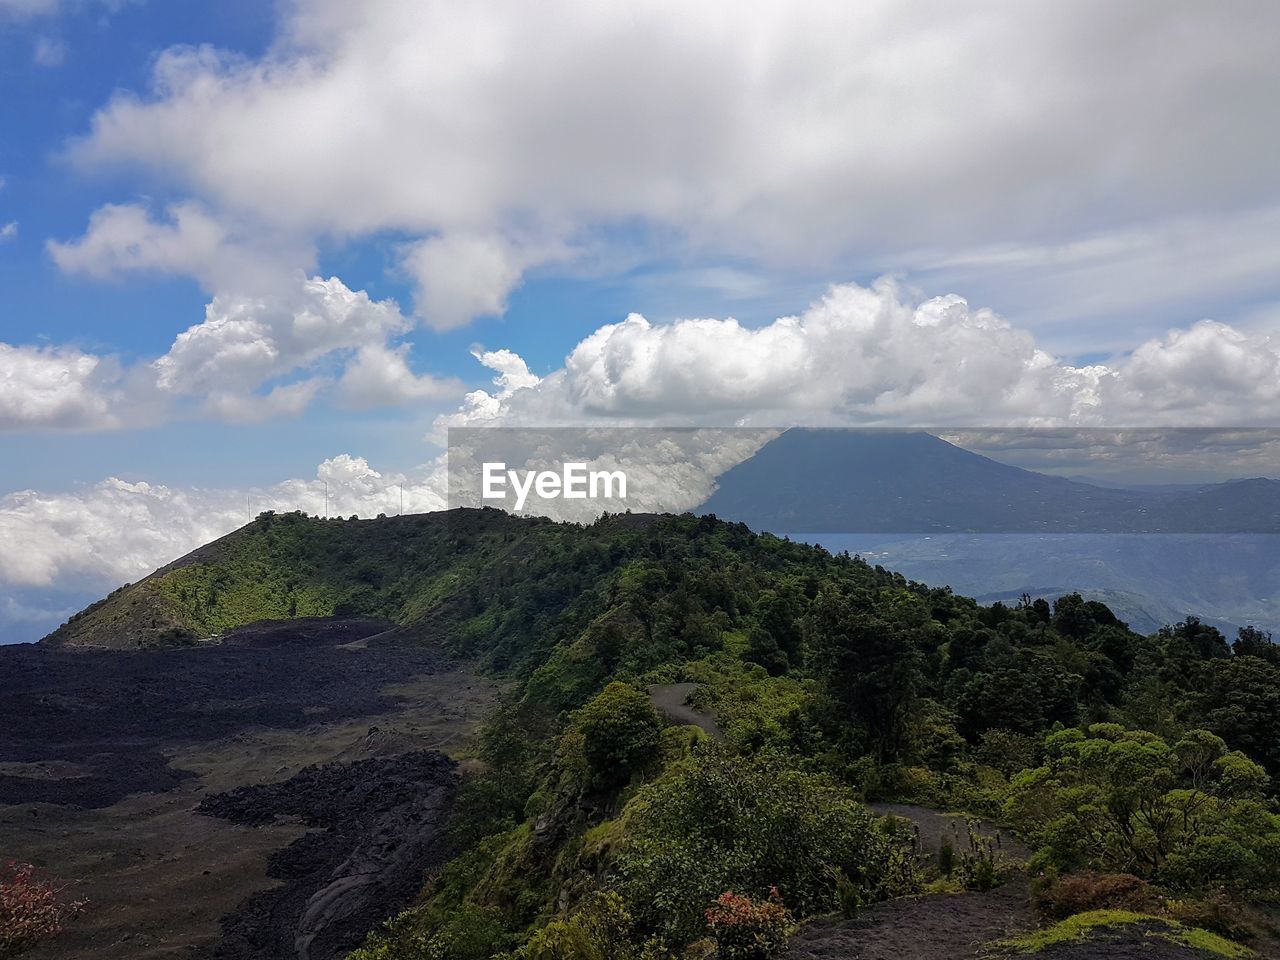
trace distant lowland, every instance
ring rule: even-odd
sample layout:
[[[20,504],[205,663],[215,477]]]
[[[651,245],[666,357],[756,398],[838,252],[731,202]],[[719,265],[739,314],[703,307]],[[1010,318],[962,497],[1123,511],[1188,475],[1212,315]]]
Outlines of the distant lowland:
[[[783,434],[719,478],[718,489],[697,511],[854,553],[917,580],[990,602],[1018,600],[1023,594],[1050,599],[1073,591],[1106,603],[1136,629],[1148,632],[1192,614],[1229,632],[1240,625],[1280,630],[1280,479],[1254,478],[1207,484],[1175,484],[1122,487],[1043,474],[998,462],[921,431],[792,430]]]

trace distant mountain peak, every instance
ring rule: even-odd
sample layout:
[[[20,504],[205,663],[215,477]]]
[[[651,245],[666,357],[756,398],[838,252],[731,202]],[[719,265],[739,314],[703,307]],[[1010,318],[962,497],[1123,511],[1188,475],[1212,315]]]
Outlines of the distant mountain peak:
[[[1090,484],[1020,468],[965,449],[920,429],[794,429],[788,430],[719,478],[716,492],[698,509],[775,533],[1107,533],[1280,532],[1280,482],[1259,478],[1184,490],[1127,489]]]

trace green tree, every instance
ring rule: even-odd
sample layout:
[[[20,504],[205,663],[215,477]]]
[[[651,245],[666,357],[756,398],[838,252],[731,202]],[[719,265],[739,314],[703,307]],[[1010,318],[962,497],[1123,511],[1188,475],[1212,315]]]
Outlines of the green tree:
[[[1250,626],[1238,629],[1237,638],[1233,646],[1233,653],[1237,656],[1251,656],[1265,660],[1274,666],[1280,667],[1280,646],[1275,643],[1271,634]]]
[[[1262,763],[1273,776],[1280,775],[1280,669],[1262,659],[1251,656],[1237,656],[1229,659],[1217,659],[1205,664],[1200,683],[1192,695],[1193,710],[1198,722]]]
[[[625,785],[634,775],[651,767],[659,757],[661,741],[661,722],[648,696],[643,692],[625,683],[614,681],[572,715],[568,737],[579,744],[588,769],[591,786],[609,788]]]
[[[828,696],[844,715],[866,730],[872,753],[882,762],[898,758],[906,744],[909,715],[920,677],[919,656],[914,640],[920,629],[911,609],[903,610],[905,619],[882,617],[867,610],[847,594],[825,589],[815,600],[808,620],[811,648],[817,670],[824,681]]]
[[[1229,752],[1220,738],[1206,731],[1192,731],[1173,744],[1145,731],[1127,730],[1117,724],[1094,724],[1085,731],[1071,729],[1051,734],[1045,739],[1046,764],[1015,775],[1005,813],[1034,843],[1038,862],[1064,870],[1085,868],[1134,874],[1182,888],[1205,888],[1219,884],[1257,893],[1274,888],[1278,880],[1271,865],[1280,851],[1280,820],[1269,812],[1263,800],[1267,777],[1262,768],[1239,752]]]
[[[725,891],[763,899],[776,887],[783,901],[799,918],[837,908],[836,880],[843,873],[869,901],[890,892],[909,893],[914,858],[906,842],[876,829],[876,820],[849,789],[824,776],[798,771],[774,757],[741,758],[710,750],[645,788],[633,802],[626,819],[629,836],[619,857],[621,889],[642,927],[679,946],[703,931],[703,908]]]

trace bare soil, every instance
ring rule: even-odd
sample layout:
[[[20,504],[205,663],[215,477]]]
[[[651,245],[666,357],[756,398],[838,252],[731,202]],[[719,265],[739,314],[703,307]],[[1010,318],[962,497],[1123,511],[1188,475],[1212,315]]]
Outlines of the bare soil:
[[[697,726],[715,740],[724,740],[723,732],[714,716],[710,713],[696,708],[688,703],[688,699],[693,692],[699,688],[700,684],[689,682],[682,683],[654,684],[648,688],[649,697],[657,710],[673,722],[680,724]]]
[[[907,897],[870,907],[854,919],[824,919],[806,925],[794,936],[785,955],[786,960],[1010,960],[1017,956],[995,946],[1000,941],[1035,928],[1039,921],[1030,904],[1028,882],[1024,874],[1018,871],[1010,881],[991,891]],[[1211,955],[1154,937],[1142,924],[1099,931],[1082,942],[1055,946],[1034,955],[1039,960],[1210,960]],[[942,839],[949,839],[958,853],[968,844],[968,818],[910,804],[872,803],[873,811],[913,822],[921,861],[934,862]],[[1029,856],[1027,848],[998,825],[981,819],[972,822],[976,836],[996,842],[998,854],[1014,865]]]
[[[943,840],[949,840],[957,854],[967,849],[970,822],[976,836],[991,841],[997,855],[1012,863],[1023,863],[1030,855],[1030,850],[1013,835],[1011,831],[991,821],[953,813],[947,813],[912,804],[873,802],[868,805],[873,812],[883,816],[892,816],[912,822],[914,828],[919,856],[926,862],[935,862]]]
[[[976,960],[990,956],[990,942],[1031,929],[1036,921],[1028,903],[1027,881],[1022,877],[989,892],[902,898],[872,907],[854,920],[823,920],[806,925],[793,938],[785,956],[791,960]]]
[[[43,873],[74,882],[73,896],[90,900],[87,909],[56,940],[31,955],[34,960],[93,957],[105,960],[164,960],[210,955],[225,942],[219,922],[265,891],[286,889],[300,878],[281,875],[281,865],[303,859],[284,849],[303,838],[298,851],[328,849],[315,863],[333,861],[343,843],[342,862],[368,862],[368,837],[382,829],[386,848],[412,847],[406,878],[431,861],[435,814],[382,821],[383,808],[363,819],[368,830],[333,839],[333,825],[303,810],[289,813],[285,788],[269,821],[253,825],[196,812],[207,796],[244,786],[289,781],[308,766],[337,760],[347,764],[429,751],[411,772],[394,762],[353,774],[375,792],[377,784],[414,783],[446,805],[449,790],[424,789],[443,785],[450,762],[437,754],[459,754],[494,698],[493,687],[431,650],[359,641],[387,625],[364,621],[256,625],[228,636],[222,644],[154,651],[61,650],[30,646],[0,648],[0,856],[33,862]],[[294,943],[298,917],[276,917],[276,925],[289,926],[290,951],[239,955],[324,960],[339,947],[321,937],[302,955]],[[341,794],[373,811],[376,804],[340,787],[344,776],[329,774],[330,803]],[[395,892],[381,909],[390,914],[397,905]]]

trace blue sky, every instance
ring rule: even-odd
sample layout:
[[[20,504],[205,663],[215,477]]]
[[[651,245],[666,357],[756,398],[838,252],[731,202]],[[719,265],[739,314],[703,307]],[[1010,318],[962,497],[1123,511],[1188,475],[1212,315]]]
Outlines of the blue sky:
[[[657,3],[630,11],[578,0],[452,4],[330,0],[0,0],[0,557],[0,608],[40,607],[39,591],[96,590],[139,574],[238,522],[246,495],[287,505],[327,480],[347,512],[380,509],[386,488],[408,482],[422,510],[439,505],[438,446],[448,426],[595,423],[887,425],[1273,426],[1280,410],[1280,131],[1272,120],[1280,88],[1280,8],[1252,3],[943,4],[927,0],[859,4]],[[1226,457],[1222,472],[1253,465]]]
[[[75,169],[66,158],[67,145],[87,133],[94,115],[119,90],[146,90],[157,54],[174,46],[204,44],[259,57],[275,36],[276,17],[271,4],[249,0],[192,3],[71,4],[46,16],[0,16],[0,128],[1,224],[18,223],[17,236],[0,247],[0,280],[8,291],[0,322],[0,337],[12,344],[75,344],[87,352],[111,353],[126,362],[142,362],[164,352],[176,332],[198,319],[209,297],[191,278],[148,275],[97,279],[66,274],[49,257],[45,244],[83,234],[87,214],[104,204],[141,201],[156,209],[183,197],[169,182],[136,171]],[[16,429],[3,438],[10,456],[0,468],[0,489],[68,490],[110,475],[168,483],[265,484],[349,448],[392,468],[410,468],[425,456],[419,440],[431,418],[418,410],[353,414],[326,409],[280,424],[201,424],[201,443],[186,443],[191,424],[174,423],[139,431],[74,433]],[[430,372],[481,384],[490,379],[469,353],[475,343],[506,347],[521,355],[535,372],[552,372],[577,340],[602,324],[636,311],[658,320],[733,312],[747,322],[765,323],[819,295],[830,278],[809,277],[775,297],[730,297],[695,287],[672,290],[671,275],[681,267],[657,257],[617,274],[583,279],[555,274],[530,276],[512,295],[505,316],[477,318],[470,326],[434,335]],[[410,281],[396,267],[394,250],[403,237],[392,234],[324,244],[316,273],[336,276],[377,298],[411,302]]]

